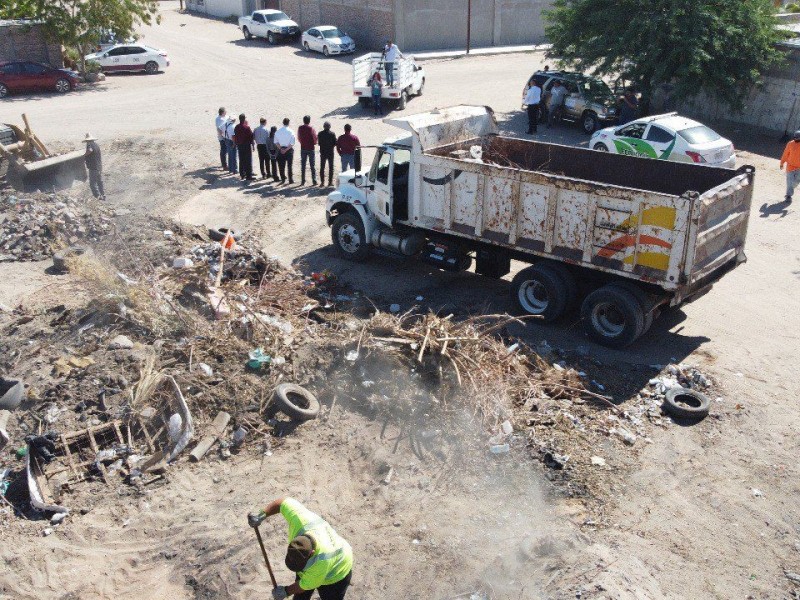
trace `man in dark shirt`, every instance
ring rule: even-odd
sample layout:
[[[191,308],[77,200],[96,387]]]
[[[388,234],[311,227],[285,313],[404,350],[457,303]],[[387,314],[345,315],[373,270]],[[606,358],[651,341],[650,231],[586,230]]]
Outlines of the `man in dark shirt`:
[[[342,172],[346,171],[350,168],[356,169],[355,159],[356,148],[360,146],[360,142],[359,138],[351,133],[351,124],[345,124],[344,129],[345,133],[338,138],[336,146],[338,152],[341,158],[341,168]]]
[[[102,178],[102,163],[101,152],[95,138],[87,133],[83,141],[86,143],[86,151],[84,157],[86,166],[88,171],[90,187],[92,193],[95,198],[104,201],[105,197],[104,188]]]
[[[305,185],[306,162],[310,162],[310,168],[313,185],[317,185],[314,148],[317,143],[317,134],[314,128],[310,124],[310,116],[303,116],[303,124],[298,129],[297,136],[301,149],[301,185]]]
[[[334,150],[337,143],[337,138],[334,132],[331,131],[331,124],[328,122],[324,122],[323,131],[318,134],[318,142],[320,150],[320,185],[324,186],[324,177],[326,162],[328,166],[328,187],[332,186]]]
[[[252,153],[255,148],[254,138],[252,130],[246,120],[245,114],[239,114],[239,123],[234,129],[234,138],[238,149],[239,159],[239,172],[241,180],[253,180]]]

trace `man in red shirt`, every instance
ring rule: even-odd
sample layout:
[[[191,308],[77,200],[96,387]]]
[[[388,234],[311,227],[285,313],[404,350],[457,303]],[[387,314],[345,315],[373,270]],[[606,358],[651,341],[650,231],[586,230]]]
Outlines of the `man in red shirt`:
[[[316,131],[310,124],[310,116],[303,116],[303,124],[298,129],[297,136],[301,149],[301,185],[305,185],[306,162],[309,161],[313,186],[317,185],[314,150],[318,140]]]
[[[780,161],[780,168],[783,169],[786,165],[786,171],[787,189],[784,203],[788,204],[792,202],[794,190],[800,181],[800,130],[796,130],[793,135],[793,139],[786,146]]]
[[[345,124],[344,129],[345,133],[338,138],[336,146],[337,151],[341,158],[341,171],[343,172],[351,168],[355,169],[355,159],[356,149],[360,146],[360,142],[359,138],[351,133],[351,124]]]
[[[255,145],[253,133],[248,123],[247,123],[245,114],[239,114],[239,123],[234,129],[234,140],[238,148],[239,160],[239,172],[241,180],[253,180],[252,155]]]

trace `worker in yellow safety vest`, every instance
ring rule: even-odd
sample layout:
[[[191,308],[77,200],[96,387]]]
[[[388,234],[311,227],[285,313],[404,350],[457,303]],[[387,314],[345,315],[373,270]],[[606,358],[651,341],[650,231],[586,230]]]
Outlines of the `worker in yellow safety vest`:
[[[293,596],[295,600],[310,600],[314,590],[318,590],[321,600],[343,600],[351,580],[353,558],[351,546],[322,518],[305,507],[298,501],[292,498],[278,498],[261,510],[252,512],[248,516],[248,522],[251,527],[258,527],[265,518],[279,513],[287,520],[289,527],[288,537],[289,544],[285,561],[287,568],[296,573],[296,581],[288,586],[278,586],[273,589],[272,595],[275,600],[283,600],[289,596]]]

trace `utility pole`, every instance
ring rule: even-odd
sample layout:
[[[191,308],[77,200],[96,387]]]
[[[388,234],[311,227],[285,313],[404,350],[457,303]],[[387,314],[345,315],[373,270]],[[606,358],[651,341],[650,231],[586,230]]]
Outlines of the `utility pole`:
[[[470,50],[471,40],[471,0],[467,0],[467,37],[466,50],[466,54],[469,54]]]

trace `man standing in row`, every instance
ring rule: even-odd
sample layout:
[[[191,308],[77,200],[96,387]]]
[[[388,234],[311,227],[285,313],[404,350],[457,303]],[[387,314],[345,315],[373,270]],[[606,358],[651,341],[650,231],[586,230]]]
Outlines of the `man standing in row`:
[[[310,165],[311,176],[313,185],[317,185],[315,163],[315,147],[317,143],[318,136],[315,130],[310,124],[311,118],[307,115],[303,117],[303,124],[298,129],[297,137],[301,148],[301,185],[305,185],[306,163],[308,161]]]
[[[532,79],[532,81],[525,98],[524,103],[527,107],[528,123],[528,128],[527,133],[532,134],[537,133],[537,129],[539,117],[541,97],[541,89],[536,81]]]
[[[353,552],[351,546],[323,518],[309,510],[298,501],[292,498],[278,498],[261,510],[251,512],[248,516],[248,525],[257,529],[266,518],[280,513],[288,523],[288,536],[289,544],[285,560],[286,567],[296,574],[295,582],[287,586],[278,586],[273,589],[271,597],[275,600],[283,600],[291,595],[296,600],[310,600],[314,591],[317,591],[321,600],[344,600],[348,588],[351,582],[353,562]]]
[[[293,157],[294,155],[293,148],[296,142],[296,137],[293,131],[289,127],[291,119],[283,118],[283,126],[276,133],[274,139],[276,145],[278,149],[278,166],[282,183],[286,183],[286,168],[288,164],[288,180],[289,184],[293,184]]]
[[[392,40],[388,40],[383,51],[383,56],[386,74],[387,84],[390,88],[394,86],[394,64],[398,58],[403,58],[404,56],[396,44],[393,43]]]
[[[345,133],[338,138],[336,146],[338,152],[341,158],[341,171],[344,172],[351,168],[355,170],[355,159],[356,149],[360,146],[360,142],[359,138],[351,133],[351,124],[345,124],[344,129]]]
[[[334,151],[337,144],[337,138],[334,132],[331,131],[331,123],[325,122],[323,126],[323,131],[318,134],[318,142],[320,150],[320,185],[324,186],[325,176],[324,178],[326,162],[328,166],[328,187],[332,186]]]
[[[86,146],[84,158],[89,177],[89,182],[91,191],[94,197],[102,201],[106,200],[105,196],[102,175],[102,165],[101,152],[95,138],[87,133],[84,139]]]
[[[228,151],[225,137],[225,131],[227,122],[226,115],[226,110],[224,107],[220,107],[218,111],[218,115],[215,120],[216,127],[219,146],[221,166],[224,171],[228,171],[227,158]]]
[[[243,113],[239,115],[239,123],[234,130],[234,138],[238,149],[239,157],[239,172],[241,180],[253,180],[252,157],[252,152],[255,147],[253,134],[252,130],[246,120],[246,116]]]
[[[267,146],[269,139],[269,131],[266,126],[267,120],[263,116],[260,120],[260,125],[253,132],[254,141],[256,145],[259,163],[259,168],[263,179],[270,175],[270,160]]]
[[[228,173],[236,174],[238,170],[237,164],[237,147],[235,143],[235,119],[232,117],[228,117],[226,122],[225,131],[225,138],[227,150]]]

